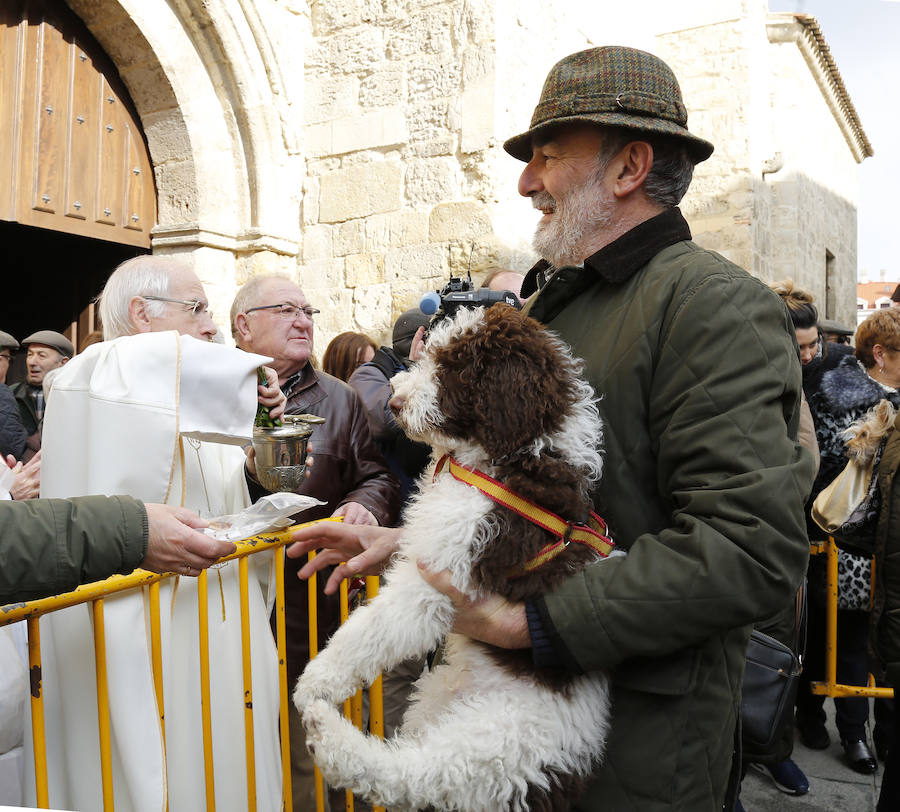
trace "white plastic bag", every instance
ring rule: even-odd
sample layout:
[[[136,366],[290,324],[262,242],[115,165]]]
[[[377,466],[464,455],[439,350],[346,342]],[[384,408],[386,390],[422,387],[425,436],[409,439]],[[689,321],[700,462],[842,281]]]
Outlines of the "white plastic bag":
[[[286,492],[269,494],[239,513],[209,519],[209,527],[204,530],[205,533],[219,540],[234,541],[248,538],[261,533],[270,532],[290,526],[293,522],[289,517],[315,506],[327,503],[312,497]]]

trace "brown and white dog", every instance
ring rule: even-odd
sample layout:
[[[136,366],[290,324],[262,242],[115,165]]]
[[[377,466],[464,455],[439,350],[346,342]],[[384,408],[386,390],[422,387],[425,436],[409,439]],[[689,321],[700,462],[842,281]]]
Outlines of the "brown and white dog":
[[[600,674],[576,675],[534,668],[529,652],[495,648],[452,633],[452,602],[419,577],[417,559],[435,570],[450,570],[454,587],[472,596],[494,591],[515,602],[541,594],[599,557],[591,547],[578,544],[559,545],[564,552],[534,570],[526,570],[540,553],[560,539],[448,472],[424,479],[404,518],[402,549],[385,576],[386,584],[375,599],[355,612],[304,671],[293,695],[302,715],[311,752],[329,784],[345,788],[391,810],[429,808],[473,812],[567,808],[575,788],[602,756],[609,715],[606,677]],[[431,444],[435,461],[449,454],[465,469],[481,471],[510,490],[569,522],[586,522],[591,507],[590,490],[601,474],[601,424],[590,386],[579,376],[580,366],[563,343],[515,309],[498,304],[486,310],[464,309],[431,329],[424,357],[413,369],[392,378],[397,419],[411,438]],[[421,656],[444,643],[443,662],[421,677],[399,733],[387,742],[361,733],[339,714],[336,705],[381,672],[414,655]]]

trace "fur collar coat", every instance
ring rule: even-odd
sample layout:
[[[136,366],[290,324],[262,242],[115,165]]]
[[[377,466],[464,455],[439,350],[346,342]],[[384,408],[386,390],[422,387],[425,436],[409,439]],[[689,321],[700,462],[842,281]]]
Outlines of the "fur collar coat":
[[[847,462],[843,433],[855,421],[861,418],[874,406],[883,399],[887,399],[895,406],[900,405],[900,391],[886,389],[870,377],[854,355],[845,355],[836,366],[823,375],[821,385],[809,401],[815,425],[821,458],[820,469],[815,481],[810,501],[841,472]]]

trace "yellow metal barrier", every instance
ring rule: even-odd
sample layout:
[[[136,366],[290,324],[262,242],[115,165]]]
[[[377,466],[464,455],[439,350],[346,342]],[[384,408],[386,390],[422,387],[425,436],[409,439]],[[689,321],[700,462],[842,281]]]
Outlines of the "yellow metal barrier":
[[[894,688],[878,687],[874,685],[874,679],[870,673],[867,686],[854,686],[837,683],[836,666],[837,649],[838,549],[833,537],[829,537],[827,541],[811,543],[811,555],[826,555],[827,574],[826,579],[826,637],[825,682],[810,682],[811,693],[833,697],[850,697],[855,696],[885,698],[893,698]],[[874,594],[874,563],[872,578]]]
[[[164,744],[165,724],[159,603],[159,582],[176,574],[158,574],[136,569],[132,574],[81,586],[72,592],[35,601],[0,607],[0,627],[24,620],[27,626],[36,794],[38,808],[49,808],[48,773],[44,717],[39,620],[41,616],[68,607],[90,602],[93,617],[102,791],[105,812],[113,812],[113,784],[103,605],[104,597],[149,586],[151,663],[156,697]],[[248,810],[256,810],[253,708],[251,669],[247,556],[255,553],[280,548],[290,543],[295,526],[278,533],[263,534],[237,543],[237,551],[219,563],[238,559],[240,592],[246,766],[248,791]],[[283,781],[283,809],[291,812],[292,802],[288,714],[291,710],[287,682],[283,555],[275,555],[275,612],[279,678],[280,718],[279,722]],[[214,812],[215,805],[211,715],[209,686],[210,674],[208,635],[208,570],[198,575],[199,633],[202,727],[203,734],[207,812]],[[370,717],[372,731],[383,731],[380,680],[370,688]],[[315,575],[309,590],[310,657],[317,653]],[[317,769],[317,809],[323,809],[325,788]],[[377,593],[378,578],[367,579],[367,592],[370,597]],[[361,698],[360,694],[353,706],[359,708],[354,717],[357,725],[361,725]],[[345,588],[342,592],[342,623],[347,615],[347,596]],[[348,792],[347,809],[353,809],[353,798]]]

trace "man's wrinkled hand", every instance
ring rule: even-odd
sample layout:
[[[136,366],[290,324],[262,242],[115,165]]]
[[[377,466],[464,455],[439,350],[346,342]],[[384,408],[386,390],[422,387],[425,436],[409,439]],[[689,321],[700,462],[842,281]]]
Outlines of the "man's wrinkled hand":
[[[41,454],[39,450],[27,463],[16,462],[12,456],[7,457],[7,463],[15,473],[15,478],[9,490],[11,498],[18,501],[37,498],[40,491]]]
[[[326,521],[297,530],[292,534],[293,544],[286,548],[287,557],[295,558],[319,550],[315,558],[300,569],[297,575],[302,579],[307,579],[313,574],[329,566],[338,565],[331,574],[325,587],[325,594],[334,594],[343,578],[361,575],[379,575],[388,564],[392,555],[399,549],[401,530],[397,528],[386,528],[375,525],[354,525]]]
[[[420,360],[424,356],[425,340],[425,335],[426,331],[424,326],[420,326],[416,331],[411,342],[409,357],[411,361],[416,362]]]
[[[359,503],[353,502],[347,502],[336,509],[332,515],[334,517],[342,517],[345,524],[352,525],[372,525],[377,526],[378,522],[376,518],[369,510]]]
[[[167,572],[195,576],[221,558],[234,552],[237,547],[231,542],[218,540],[200,532],[208,523],[186,508],[150,503],[145,505],[147,513],[149,532],[147,553],[140,567],[155,572]]]
[[[266,367],[262,367],[267,379],[268,385],[258,384],[258,402],[264,406],[268,407],[270,416],[273,420],[282,418],[283,416],[286,404],[286,397],[279,387],[277,374],[272,368]]]
[[[524,603],[511,603],[496,593],[489,593],[474,599],[461,592],[451,584],[450,570],[432,571],[421,560],[418,564],[420,574],[433,588],[450,598],[455,611],[453,632],[502,648],[513,649],[530,648],[531,644]]]

